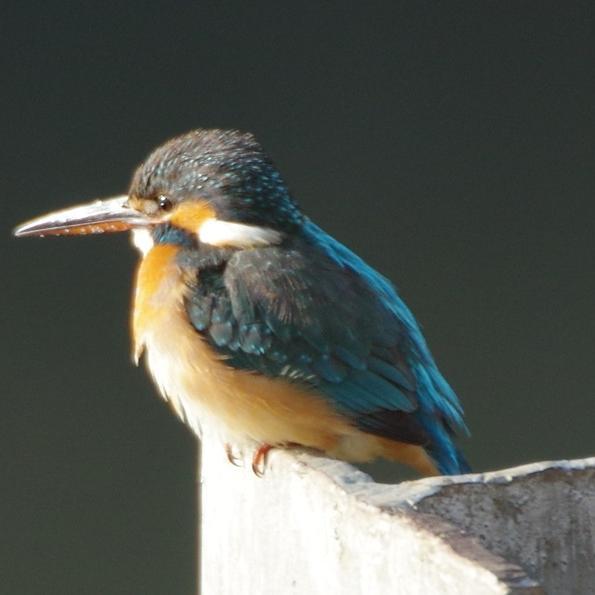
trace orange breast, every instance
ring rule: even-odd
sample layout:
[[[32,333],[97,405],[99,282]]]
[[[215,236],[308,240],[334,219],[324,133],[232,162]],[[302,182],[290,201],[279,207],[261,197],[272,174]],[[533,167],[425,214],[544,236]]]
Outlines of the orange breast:
[[[173,245],[164,244],[153,247],[142,260],[137,272],[134,296],[132,324],[133,350],[134,359],[137,363],[143,351],[147,334],[151,328],[163,324],[164,319],[171,314],[171,308],[180,308],[185,285],[181,271],[174,261],[180,249]]]
[[[188,288],[184,272],[176,263],[178,248],[172,245],[157,245],[150,250],[140,264],[137,274],[132,325],[135,361],[146,349],[146,364],[163,397],[169,401],[176,412],[199,436],[201,424],[209,424],[223,441],[237,444],[258,443],[280,444],[295,443],[319,449],[339,458],[357,461],[369,460],[379,455],[408,463],[427,474],[433,470],[422,448],[386,440],[361,432],[334,409],[328,400],[295,383],[229,367],[225,362],[192,327],[184,309],[184,296]]]
[[[327,401],[286,380],[277,380],[227,366],[223,357],[215,352],[192,327],[185,311],[184,296],[188,288],[184,272],[176,263],[178,248],[171,245],[156,245],[146,255],[138,268],[134,298],[134,312],[132,322],[134,357],[137,362],[144,350],[148,368],[163,396],[170,401],[177,413],[199,434],[200,424],[207,422],[222,428],[221,434],[230,434],[236,437],[249,436],[252,440],[272,443],[293,442],[326,449],[336,442],[336,431],[351,432],[351,428],[329,405]]]

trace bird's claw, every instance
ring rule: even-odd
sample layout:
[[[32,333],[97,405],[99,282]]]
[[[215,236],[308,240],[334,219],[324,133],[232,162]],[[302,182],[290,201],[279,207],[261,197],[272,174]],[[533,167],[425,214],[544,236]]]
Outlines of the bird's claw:
[[[233,450],[232,446],[228,442],[225,445],[225,451],[228,461],[233,465],[237,467],[243,467],[242,461],[242,457],[237,455]]]
[[[267,456],[269,451],[274,447],[268,444],[263,444],[253,453],[252,463],[251,467],[253,472],[257,477],[262,478],[265,474],[267,462]]]

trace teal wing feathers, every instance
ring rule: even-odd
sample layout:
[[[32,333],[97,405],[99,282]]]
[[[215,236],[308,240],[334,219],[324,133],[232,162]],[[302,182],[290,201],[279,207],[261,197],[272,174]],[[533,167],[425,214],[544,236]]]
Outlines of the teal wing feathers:
[[[458,473],[468,469],[452,439],[456,430],[464,429],[461,409],[456,396],[438,371],[413,316],[388,282],[351,252],[309,222],[303,236],[289,244],[235,252],[220,261],[214,260],[200,270],[198,282],[191,288],[186,305],[189,317],[196,330],[222,355],[230,366],[306,384],[331,401],[333,405],[363,430],[396,440],[424,445],[443,473]]]

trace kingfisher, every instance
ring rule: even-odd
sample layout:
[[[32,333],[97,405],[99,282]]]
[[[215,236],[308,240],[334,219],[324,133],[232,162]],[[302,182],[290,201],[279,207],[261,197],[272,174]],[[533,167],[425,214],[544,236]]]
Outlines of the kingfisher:
[[[274,164],[252,134],[234,130],[198,129],[173,139],[154,150],[135,171],[128,194],[56,211],[17,226],[15,236],[74,235],[129,231],[141,255],[136,273],[132,318],[133,359],[137,365],[142,356],[161,395],[199,438],[205,426],[219,437],[231,462],[250,452],[254,473],[262,474],[270,448],[304,447],[353,463],[383,458],[409,465],[423,475],[467,473],[470,469],[454,439],[467,432],[459,400],[437,367],[416,320],[391,283],[350,250],[325,232],[303,213]]]

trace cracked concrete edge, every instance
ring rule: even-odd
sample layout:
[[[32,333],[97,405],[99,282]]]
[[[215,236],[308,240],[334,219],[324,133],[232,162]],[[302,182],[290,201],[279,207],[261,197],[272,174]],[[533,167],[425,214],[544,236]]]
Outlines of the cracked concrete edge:
[[[566,473],[571,475],[595,469],[595,457],[570,460],[542,461],[496,471],[456,476],[447,476],[422,479],[410,482],[405,482],[395,487],[396,505],[405,498],[409,506],[415,507],[425,499],[444,491],[454,486],[477,485],[509,485],[526,481],[534,476],[550,472],[557,472]]]
[[[478,582],[490,586],[490,592],[517,595],[538,595],[544,593],[543,588],[518,565],[490,551],[475,538],[454,524],[436,515],[418,511],[416,506],[424,500],[453,485],[510,483],[550,469],[581,470],[595,464],[595,458],[576,461],[559,461],[535,463],[511,469],[486,473],[457,476],[428,478],[392,485],[375,483],[370,476],[347,463],[297,451],[277,451],[275,455],[275,467],[293,466],[295,471],[301,475],[314,474],[323,478],[329,489],[336,490],[357,501],[358,505],[380,515],[388,515],[399,521],[413,524],[417,533],[424,539],[438,539],[452,558],[467,573],[476,573]]]

